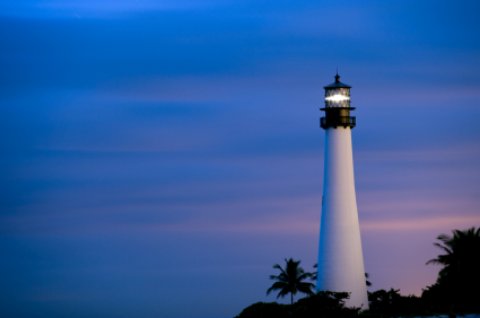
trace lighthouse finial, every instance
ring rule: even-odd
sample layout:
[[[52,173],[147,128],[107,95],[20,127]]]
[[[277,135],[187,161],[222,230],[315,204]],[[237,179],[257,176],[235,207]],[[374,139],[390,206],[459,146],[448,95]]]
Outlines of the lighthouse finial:
[[[340,76],[338,72],[338,65],[336,69],[335,82],[338,83],[340,82]]]

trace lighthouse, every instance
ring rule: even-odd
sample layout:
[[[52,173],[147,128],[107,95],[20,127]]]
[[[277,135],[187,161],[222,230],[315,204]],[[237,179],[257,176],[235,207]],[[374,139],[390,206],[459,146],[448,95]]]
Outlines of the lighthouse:
[[[317,283],[317,291],[349,292],[350,297],[346,302],[346,306],[368,309],[368,301],[364,266],[355,189],[351,133],[356,124],[356,118],[350,115],[354,108],[350,104],[350,86],[340,81],[338,72],[333,83],[324,87],[325,91],[325,107],[320,109],[326,113],[320,120],[320,125],[325,131],[324,176],[319,245]]]

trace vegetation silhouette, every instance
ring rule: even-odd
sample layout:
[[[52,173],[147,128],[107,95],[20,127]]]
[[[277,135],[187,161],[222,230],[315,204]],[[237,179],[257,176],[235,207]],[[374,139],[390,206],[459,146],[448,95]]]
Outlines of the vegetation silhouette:
[[[262,302],[258,302],[247,307],[237,316],[234,318],[268,318],[272,317],[279,318],[288,318],[292,317],[290,309],[288,305],[279,304],[275,302],[268,303]]]
[[[473,227],[465,230],[453,230],[451,235],[442,234],[438,236],[434,245],[442,250],[442,254],[428,261],[427,264],[436,264],[442,266],[435,283],[423,290],[421,298],[413,295],[402,296],[398,289],[379,290],[368,293],[370,309],[362,312],[359,308],[348,308],[344,305],[349,296],[346,292],[340,292],[323,291],[313,295],[314,284],[306,281],[316,279],[315,273],[306,272],[299,266],[300,262],[292,259],[285,259],[285,269],[276,263],[273,268],[280,270],[280,275],[271,275],[270,279],[275,280],[272,286],[267,290],[267,294],[274,290],[279,290],[277,298],[290,294],[291,298],[290,305],[271,303],[258,302],[244,309],[236,318],[255,318],[272,317],[281,318],[292,317],[299,318],[322,317],[348,317],[379,318],[417,316],[447,315],[451,317],[468,314],[480,314],[480,228]],[[297,291],[309,295],[294,303],[293,298]],[[368,273],[365,273],[366,283],[371,286]]]
[[[316,294],[299,300],[294,306],[293,315],[292,317],[304,318],[317,317],[333,317],[344,318],[357,317],[359,312],[360,308],[351,308],[345,307],[345,302],[349,297],[349,293],[343,292],[320,291]]]
[[[372,284],[369,279],[370,279],[369,274],[367,273],[365,273],[366,285],[367,287],[371,287],[372,285]]]
[[[325,317],[348,318],[358,317],[359,308],[348,308],[344,306],[345,300],[349,297],[348,293],[324,292],[320,292],[317,294],[308,296],[299,300],[295,303],[290,305],[284,305],[276,303],[264,303],[262,302],[256,303],[244,309],[236,318],[268,318],[272,317],[279,318],[289,318],[293,317],[298,318],[312,318]]]
[[[419,297],[411,295],[405,296],[400,295],[399,290],[391,288],[390,290],[385,290],[383,289],[368,293],[370,307],[368,311],[362,314],[363,316],[370,317],[394,317],[420,315],[427,315],[429,314]]]
[[[293,304],[295,293],[300,292],[309,295],[313,294],[314,283],[304,281],[306,280],[311,280],[313,273],[305,272],[303,268],[299,265],[301,261],[296,261],[290,258],[285,260],[285,268],[283,268],[278,264],[273,265],[273,268],[279,270],[281,274],[275,275],[271,275],[269,279],[276,280],[267,291],[267,295],[274,290],[279,290],[277,298],[286,296],[286,295],[290,294],[291,300],[291,304]]]
[[[435,258],[428,261],[427,264],[437,264],[443,266],[439,273],[435,284],[427,287],[422,294],[422,298],[431,306],[446,311],[461,313],[468,312],[480,312],[480,228],[473,227],[463,231],[457,230],[453,230],[451,236],[444,234],[439,235],[436,239],[440,241],[433,244],[444,252]]]

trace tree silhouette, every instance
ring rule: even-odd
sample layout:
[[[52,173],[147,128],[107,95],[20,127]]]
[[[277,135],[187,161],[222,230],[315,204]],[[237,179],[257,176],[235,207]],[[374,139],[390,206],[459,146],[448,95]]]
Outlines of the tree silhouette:
[[[478,290],[480,286],[480,228],[472,228],[465,230],[452,230],[453,236],[443,234],[436,237],[440,241],[433,244],[445,253],[439,255],[435,258],[428,261],[427,264],[438,264],[443,266],[439,273],[436,284],[427,288],[425,292],[427,297],[436,298],[435,301],[448,302],[456,308],[464,310],[480,309],[478,298]]]
[[[366,284],[367,288],[372,286],[372,284],[369,279],[369,274],[367,273],[363,274],[365,275]]]
[[[370,302],[369,317],[401,317],[424,316],[431,314],[432,313],[425,310],[422,299],[414,295],[404,296],[400,294],[398,289],[391,288],[390,290],[385,290],[383,289],[372,292],[370,292],[368,297]]]
[[[385,313],[389,315],[393,315],[396,310],[398,305],[398,301],[401,297],[398,289],[391,288],[389,291],[383,289],[375,291],[369,294],[370,308],[372,312],[380,312]]]
[[[286,295],[290,294],[291,300],[291,304],[293,304],[294,296],[297,292],[300,292],[309,295],[313,295],[313,290],[314,284],[304,281],[311,278],[313,273],[305,272],[300,265],[300,261],[296,261],[291,258],[288,259],[285,259],[285,268],[282,268],[279,264],[275,264],[272,268],[280,270],[280,274],[276,275],[271,275],[269,279],[275,280],[271,287],[267,290],[267,295],[271,292],[275,290],[279,290],[277,298],[286,296]]]

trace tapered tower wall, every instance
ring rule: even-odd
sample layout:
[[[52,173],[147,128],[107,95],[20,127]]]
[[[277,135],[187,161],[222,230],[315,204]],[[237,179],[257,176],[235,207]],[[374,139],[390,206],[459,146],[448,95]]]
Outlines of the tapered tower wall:
[[[360,233],[355,188],[352,148],[351,127],[326,128],[325,146],[324,177],[318,265],[317,291],[324,290],[350,293],[350,298],[345,304],[350,307],[357,307],[368,308],[368,302]]]

